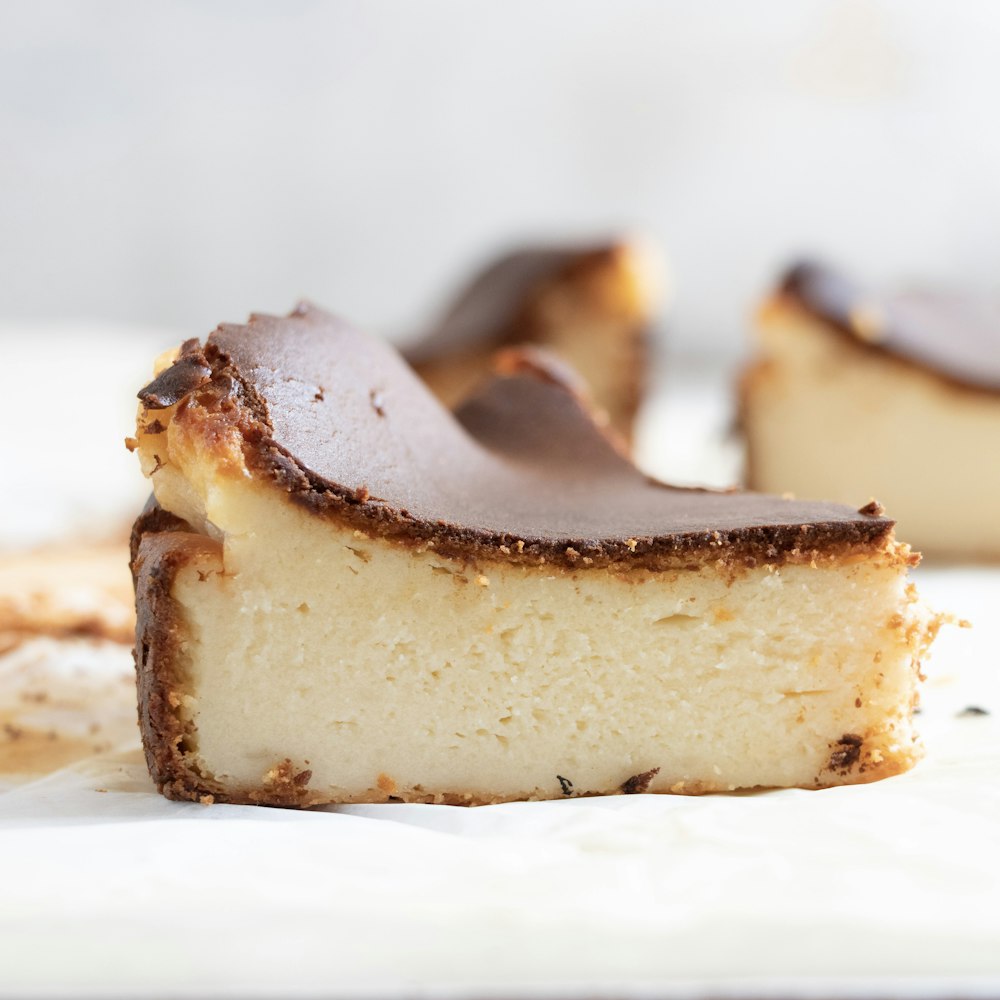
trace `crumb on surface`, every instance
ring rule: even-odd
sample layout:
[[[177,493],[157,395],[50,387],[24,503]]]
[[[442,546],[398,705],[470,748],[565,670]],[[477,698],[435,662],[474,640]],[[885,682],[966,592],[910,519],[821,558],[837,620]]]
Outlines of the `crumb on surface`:
[[[843,735],[836,743],[829,757],[828,770],[847,772],[860,758],[864,741],[862,737],[855,734],[848,733]]]
[[[620,787],[622,794],[641,794],[648,791],[649,786],[660,770],[659,766],[651,769],[634,775],[627,779]]]
[[[858,513],[863,515],[880,517],[885,515],[885,507],[877,500],[873,497],[867,504],[858,509]]]

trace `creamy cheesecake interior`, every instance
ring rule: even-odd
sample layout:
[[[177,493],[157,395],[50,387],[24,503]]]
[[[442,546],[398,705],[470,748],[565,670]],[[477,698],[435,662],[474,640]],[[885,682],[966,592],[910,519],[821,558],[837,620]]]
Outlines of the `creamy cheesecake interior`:
[[[921,634],[922,612],[906,589],[904,571],[892,557],[815,569],[804,565],[748,571],[729,581],[709,567],[660,573],[542,572],[501,563],[471,567],[319,521],[250,483],[236,481],[214,490],[207,507],[216,544],[208,545],[175,577],[173,592],[186,633],[179,714],[192,734],[183,747],[187,763],[210,787],[238,797],[279,778],[286,758],[296,774],[310,772],[302,791],[322,802],[434,797],[481,802],[563,795],[564,786],[578,793],[616,791],[631,777],[657,768],[649,789],[696,792],[758,786],[814,786],[882,776],[909,767],[916,750],[910,716],[917,685],[914,636]]]
[[[752,489],[846,502],[873,495],[893,513],[900,534],[925,553],[976,559],[1000,559],[1000,462],[1000,393],[962,387],[934,372],[852,340],[784,295],[766,303],[759,317],[758,358],[744,378],[742,405],[743,424],[748,444],[748,484]]]
[[[192,384],[174,393],[169,369],[140,412],[137,448],[160,507],[137,524],[134,565],[139,606],[137,649],[144,742],[153,777],[171,797],[289,805],[401,800],[476,803],[620,791],[701,792],[767,786],[818,787],[883,778],[909,768],[920,752],[911,721],[922,657],[937,627],[905,580],[913,559],[883,518],[825,505],[803,506],[772,498],[673,490],[643,478],[593,428],[588,476],[579,473],[566,431],[587,417],[565,389],[536,374],[510,375],[487,402],[538,392],[531,420],[519,408],[500,418],[486,404],[463,411],[462,426],[441,412],[440,451],[429,456],[387,426],[395,409],[406,410],[400,429],[436,420],[420,393],[408,398],[384,369],[373,376],[384,396],[362,385],[352,440],[328,428],[330,472],[360,461],[368,481],[413,461],[434,504],[463,504],[487,476],[514,478],[528,505],[510,518],[557,516],[655,518],[685,527],[679,534],[602,543],[482,541],[457,549],[455,526],[412,520],[425,499],[417,487],[408,501],[409,535],[386,527],[387,478],[375,503],[364,490],[351,504],[331,500],[315,469],[322,459],[316,406],[341,428],[350,398],[277,366],[273,383],[261,378],[258,360],[201,362],[194,353],[174,367]],[[288,484],[288,446],[264,438],[243,407],[273,407],[279,393],[300,394],[309,415],[300,449],[315,447],[307,492]],[[312,318],[262,321],[280,331],[293,321],[304,339],[320,332],[334,357],[344,356],[335,328]],[[366,416],[385,438],[380,452],[359,425]],[[545,416],[547,403],[568,407],[564,426]],[[256,372],[254,385],[233,388],[233,371]],[[467,475],[464,486],[445,468],[452,455]],[[234,352],[244,349],[236,336],[217,343]],[[287,343],[270,363],[291,364]],[[733,529],[700,527],[730,517]]]

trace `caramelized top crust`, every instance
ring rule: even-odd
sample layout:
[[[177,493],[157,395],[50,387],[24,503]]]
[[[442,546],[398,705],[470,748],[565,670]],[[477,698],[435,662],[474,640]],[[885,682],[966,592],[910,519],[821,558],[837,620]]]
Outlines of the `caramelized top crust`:
[[[814,316],[863,347],[885,353],[932,372],[959,387],[1000,394],[1000,301],[942,292],[920,291],[888,293],[872,292],[836,270],[814,262],[802,262],[791,268],[782,282],[781,291]]]
[[[903,558],[891,544],[892,520],[836,504],[794,501],[765,495],[675,488],[652,480],[636,469],[592,419],[580,396],[536,350],[519,365],[507,357],[507,375],[499,375],[453,414],[441,406],[392,347],[307,304],[286,318],[254,316],[246,326],[221,325],[202,346],[189,341],[175,363],[139,394],[150,420],[180,397],[173,420],[194,419],[208,429],[203,440],[211,447],[213,425],[238,428],[245,463],[257,479],[274,482],[310,511],[345,518],[362,530],[428,546],[454,557],[659,569],[712,561],[736,567],[831,558],[880,549],[890,558]]]
[[[601,297],[606,291],[596,279],[630,250],[624,242],[590,247],[540,247],[509,252],[475,275],[440,319],[415,343],[404,348],[403,352],[410,364],[421,365],[457,351],[476,349],[488,350],[508,344],[528,342],[538,336],[531,319],[525,312],[538,292],[551,281],[572,280],[581,294],[590,288],[599,305]]]

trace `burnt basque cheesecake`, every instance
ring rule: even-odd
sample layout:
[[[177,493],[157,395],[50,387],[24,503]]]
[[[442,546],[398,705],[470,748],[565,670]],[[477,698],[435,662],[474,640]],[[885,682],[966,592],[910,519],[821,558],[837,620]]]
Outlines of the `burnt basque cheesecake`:
[[[498,348],[529,343],[550,349],[573,366],[589,385],[598,421],[605,421],[627,441],[631,440],[650,359],[650,330],[659,313],[665,293],[665,269],[659,250],[646,240],[622,239],[589,246],[529,247],[507,253],[493,261],[470,280],[439,318],[403,350],[406,357],[442,402],[450,408],[466,397],[491,370],[491,359]]]
[[[866,288],[839,271],[820,264],[802,263],[791,269],[759,311],[758,355],[742,382],[742,422],[748,445],[748,485],[752,488],[843,501],[873,492],[899,520],[902,535],[929,553],[977,559],[1000,558],[1000,301],[942,292],[881,292]]]
[[[308,305],[287,317],[253,316],[246,326],[222,325],[203,343],[188,341],[141,393],[136,448],[156,496],[134,527],[133,563],[138,613],[136,652],[142,733],[151,776],[173,798],[291,806],[392,800],[475,804],[636,791],[697,793],[763,786],[820,787],[879,779],[908,769],[919,755],[911,722],[922,657],[937,628],[906,579],[916,558],[878,511],[750,494],[673,488],[642,475],[600,429],[559,365],[537,351],[506,355],[504,367],[453,412],[446,410],[391,347]]]

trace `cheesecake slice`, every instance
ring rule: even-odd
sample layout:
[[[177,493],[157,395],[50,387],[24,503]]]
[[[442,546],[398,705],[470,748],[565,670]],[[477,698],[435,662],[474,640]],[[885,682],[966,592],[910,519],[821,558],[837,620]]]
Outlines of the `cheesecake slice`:
[[[759,353],[742,382],[742,421],[748,448],[747,479],[750,488],[842,501],[873,493],[892,511],[905,538],[929,553],[969,559],[1000,560],[1000,318],[1000,302],[935,292],[879,293],[868,290],[835,270],[806,262],[793,268],[759,311]]]
[[[879,779],[908,769],[920,754],[911,721],[923,653],[937,628],[906,579],[916,558],[878,511],[749,494],[671,488],[641,474],[596,423],[559,368],[539,351],[506,356],[503,369],[456,410],[446,410],[391,347],[305,305],[286,318],[254,316],[246,326],[221,325],[203,344],[190,340],[142,393],[135,447],[156,496],[134,528],[133,561],[138,613],[136,651],[142,736],[152,777],[173,798],[292,806],[393,800],[475,804],[616,792],[707,792],[767,786],[820,787]]]
[[[470,281],[438,321],[405,350],[406,357],[437,396],[449,409],[466,397],[490,371],[492,355],[499,349],[516,344],[540,345],[554,352],[575,368],[590,387],[597,419],[606,421],[627,441],[631,440],[650,359],[650,329],[659,312],[665,285],[662,260],[654,247],[643,240],[622,240],[589,247],[531,248],[510,252],[491,263]]]

